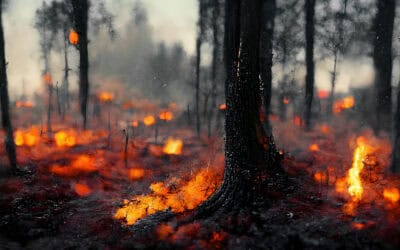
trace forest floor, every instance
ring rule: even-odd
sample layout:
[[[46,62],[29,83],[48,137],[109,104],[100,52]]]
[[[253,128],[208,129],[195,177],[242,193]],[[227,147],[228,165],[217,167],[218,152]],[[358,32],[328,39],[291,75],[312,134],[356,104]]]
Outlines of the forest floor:
[[[68,147],[56,147],[55,141],[42,139],[35,146],[18,146],[21,170],[18,174],[10,175],[3,165],[0,175],[0,249],[124,249],[128,248],[155,249],[308,249],[397,249],[400,245],[400,201],[391,202],[384,199],[381,192],[385,187],[399,187],[399,177],[388,175],[384,169],[388,166],[389,154],[387,139],[374,137],[368,130],[356,129],[358,125],[338,119],[334,124],[316,126],[312,132],[305,132],[291,122],[284,123],[274,122],[275,139],[284,156],[283,165],[289,176],[285,192],[268,192],[271,203],[264,203],[234,215],[228,214],[176,226],[182,215],[147,230],[138,236],[124,220],[115,218],[116,211],[142,194],[149,194],[154,200],[177,199],[172,210],[178,212],[189,210],[206,198],[221,182],[223,170],[223,138],[197,140],[188,129],[173,130],[168,125],[160,130],[159,143],[154,143],[152,128],[143,128],[134,139],[130,139],[128,147],[128,165],[123,160],[124,138],[119,130],[110,137],[103,131],[96,131],[86,134],[79,134],[76,145]],[[348,195],[337,193],[337,184],[351,166],[355,139],[362,134],[374,147],[374,166],[381,171],[368,170],[367,177],[363,176],[364,199],[352,204]],[[182,153],[178,155],[167,155],[163,153],[163,144],[169,136],[182,139],[184,144]],[[353,204],[353,213],[343,212],[346,205]],[[162,183],[163,191],[158,191],[151,183]],[[145,213],[150,214],[152,203],[145,208]],[[200,200],[192,200],[200,192]],[[130,169],[142,169],[135,172]]]

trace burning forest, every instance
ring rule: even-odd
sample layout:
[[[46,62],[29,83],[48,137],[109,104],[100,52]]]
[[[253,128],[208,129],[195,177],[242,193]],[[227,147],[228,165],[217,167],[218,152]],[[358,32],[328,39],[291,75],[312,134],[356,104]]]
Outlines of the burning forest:
[[[51,0],[33,2],[0,0],[0,101],[1,105],[0,156],[0,249],[339,249],[398,249],[400,245],[400,99],[398,59],[400,10],[394,0],[349,1],[345,0],[240,0],[172,0],[167,4],[152,0],[133,1]]]

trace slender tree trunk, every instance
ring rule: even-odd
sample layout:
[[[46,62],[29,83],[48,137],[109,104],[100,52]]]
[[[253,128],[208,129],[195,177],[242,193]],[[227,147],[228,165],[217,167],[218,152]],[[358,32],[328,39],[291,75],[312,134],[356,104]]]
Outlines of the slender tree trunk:
[[[198,137],[200,137],[201,129],[200,110],[200,84],[200,72],[201,52],[201,42],[200,38],[197,38],[196,45],[196,74],[195,93],[195,106],[196,126],[196,132]]]
[[[314,95],[314,40],[315,26],[314,22],[315,12],[315,6],[316,0],[306,0],[305,4],[306,20],[305,28],[306,32],[305,31],[306,37],[306,66],[305,99],[305,110],[304,114],[305,126],[306,130],[311,129],[312,109],[312,103]]]
[[[15,170],[17,169],[16,149],[14,140],[12,122],[11,124],[11,119],[9,111],[9,107],[8,84],[6,68],[4,34],[2,20],[2,10],[3,2],[4,1],[0,0],[0,98],[1,110],[2,126],[6,133],[5,146],[11,167]]]
[[[217,77],[218,67],[219,51],[220,45],[218,37],[220,33],[219,30],[218,19],[220,15],[220,5],[219,0],[214,0],[213,5],[212,23],[213,37],[213,49],[212,54],[211,77],[212,86],[211,91],[211,106],[210,111],[208,117],[207,125],[208,131],[208,137],[210,137],[212,132],[211,129],[212,121],[217,110],[218,109],[217,104]]]
[[[272,75],[273,53],[273,37],[275,22],[276,0],[264,0],[264,7],[262,11],[262,18],[260,50],[260,75],[262,83],[263,94],[264,116],[264,125],[268,134],[272,134],[272,129],[269,118],[271,102],[272,84]]]
[[[88,50],[88,38],[87,34],[88,30],[88,13],[89,5],[88,0],[76,0],[72,2],[74,10],[75,23],[77,32],[79,35],[79,41],[80,63],[79,86],[79,95],[80,109],[83,120],[83,128],[86,129],[87,125],[87,110],[89,91],[89,78],[88,73],[89,69]]]
[[[69,46],[68,39],[68,29],[65,29],[64,32],[64,79],[63,90],[64,94],[63,95],[65,98],[64,108],[70,108],[69,86],[69,70],[70,72],[68,57],[68,44]],[[65,110],[63,111],[64,115],[65,115]]]
[[[333,111],[334,94],[335,90],[336,81],[337,73],[337,67],[338,55],[338,51],[335,47],[334,54],[334,63],[333,70],[331,73],[331,89],[329,98],[328,107],[327,113],[331,115]]]
[[[392,104],[392,88],[391,84],[392,70],[392,42],[395,13],[395,9],[396,5],[395,0],[380,0],[376,2],[378,11],[375,18],[374,27],[375,34],[374,39],[374,43],[373,58],[375,70],[376,116],[374,127],[375,132],[382,130],[390,131],[391,126]]]
[[[400,84],[399,84],[397,92],[397,104],[394,121],[393,142],[393,149],[392,156],[391,171],[395,173],[399,173],[400,171]]]
[[[226,2],[225,40],[226,68],[227,77],[226,84],[226,120],[225,129],[226,133],[225,140],[225,167],[224,178],[221,186],[214,195],[199,207],[197,216],[207,215],[211,211],[220,209],[229,211],[240,209],[244,206],[251,206],[259,195],[262,187],[261,182],[261,176],[268,168],[272,162],[269,157],[273,153],[268,153],[271,148],[260,120],[261,97],[259,75],[260,71],[259,62],[261,7],[261,0],[233,0]]]

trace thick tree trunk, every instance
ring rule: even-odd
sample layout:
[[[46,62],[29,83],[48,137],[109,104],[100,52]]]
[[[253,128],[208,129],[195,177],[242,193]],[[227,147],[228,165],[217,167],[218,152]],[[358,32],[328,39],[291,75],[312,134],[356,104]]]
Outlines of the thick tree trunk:
[[[5,52],[3,27],[2,20],[2,10],[3,2],[4,1],[0,0],[0,98],[1,110],[2,126],[6,133],[5,146],[11,167],[15,170],[17,169],[16,150],[13,133],[13,130],[9,111],[9,107],[8,84],[6,68]]]
[[[80,63],[79,86],[79,95],[80,109],[83,120],[83,128],[86,129],[87,125],[87,110],[89,91],[89,78],[88,73],[89,69],[88,52],[88,13],[89,5],[88,0],[77,0],[72,2],[74,10],[74,16],[75,20],[76,30],[79,35],[79,41]]]
[[[391,125],[392,103],[392,89],[391,85],[392,69],[392,39],[396,4],[394,0],[380,0],[376,2],[378,11],[375,18],[374,27],[375,34],[374,37],[374,43],[373,58],[375,70],[376,116],[374,127],[375,133],[382,129],[390,132]]]
[[[272,134],[272,129],[269,118],[271,102],[272,82],[272,75],[273,53],[273,42],[274,24],[276,5],[276,0],[264,0],[264,7],[262,11],[262,18],[260,50],[260,75],[262,83],[263,93],[264,117],[264,125],[266,130],[268,134]]]
[[[305,94],[305,110],[304,114],[305,126],[307,130],[311,129],[312,109],[312,103],[314,95],[314,40],[315,26],[314,22],[315,12],[315,6],[316,0],[306,0],[305,4],[306,22],[305,26],[306,50],[306,71]]]
[[[226,86],[226,120],[225,129],[226,133],[225,140],[225,167],[224,178],[221,186],[214,195],[199,207],[197,211],[197,216],[206,215],[215,210],[228,211],[239,209],[245,206],[251,206],[259,196],[262,186],[261,176],[267,172],[268,167],[272,164],[273,148],[269,143],[269,139],[266,135],[260,120],[261,97],[259,75],[260,71],[259,62],[261,7],[261,0],[233,0],[226,2],[225,44],[226,71],[227,75]]]
[[[397,99],[397,106],[394,120],[393,143],[392,162],[391,167],[391,171],[395,173],[399,173],[400,171],[400,85],[398,86]]]

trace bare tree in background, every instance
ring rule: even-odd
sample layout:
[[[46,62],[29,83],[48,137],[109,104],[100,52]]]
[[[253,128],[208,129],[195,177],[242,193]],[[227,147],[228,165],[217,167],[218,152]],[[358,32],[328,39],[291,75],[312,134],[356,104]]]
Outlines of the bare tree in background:
[[[199,0],[199,12],[198,29],[198,33],[196,41],[196,63],[195,68],[196,72],[195,91],[195,108],[196,124],[196,128],[197,136],[200,137],[201,130],[200,107],[200,78],[201,70],[200,72],[201,56],[201,49],[203,41],[205,34],[205,27],[206,5],[206,0]]]
[[[264,116],[264,123],[267,133],[270,134],[272,133],[272,129],[269,118],[270,111],[271,105],[272,81],[273,50],[273,38],[275,22],[276,0],[264,0],[264,8],[262,11],[262,19],[260,43],[260,76],[262,83],[263,94]]]
[[[5,49],[4,35],[2,19],[3,7],[4,1],[0,0],[0,96],[1,112],[2,126],[6,133],[5,146],[11,167],[15,170],[17,169],[16,148],[14,140],[12,123],[9,111],[9,107],[8,84],[6,68]]]
[[[373,43],[374,47],[373,52],[373,58],[375,70],[375,89],[376,97],[375,95],[376,107],[376,120],[374,124],[374,128],[375,132],[379,132],[379,130],[383,130],[390,131],[391,126],[392,104],[392,88],[391,84],[392,72],[392,42],[394,22],[395,15],[396,1],[394,0],[376,0],[377,7],[377,11],[374,22],[374,30]]]
[[[306,52],[306,70],[305,93],[305,108],[304,117],[306,131],[307,130],[311,129],[312,109],[312,103],[314,95],[314,76],[315,72],[314,57],[314,44],[315,22],[315,10],[316,0],[305,0],[305,20],[306,20],[305,24]]]

